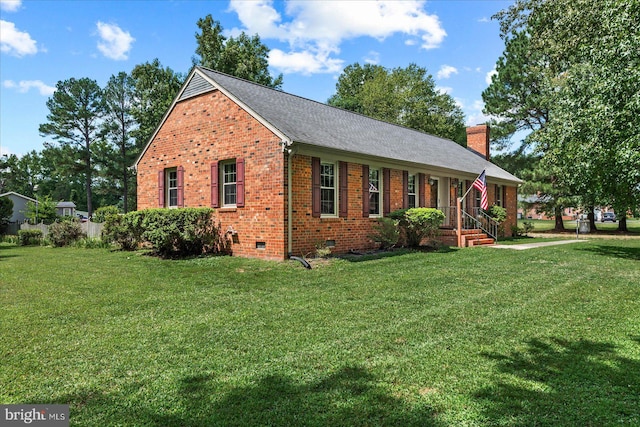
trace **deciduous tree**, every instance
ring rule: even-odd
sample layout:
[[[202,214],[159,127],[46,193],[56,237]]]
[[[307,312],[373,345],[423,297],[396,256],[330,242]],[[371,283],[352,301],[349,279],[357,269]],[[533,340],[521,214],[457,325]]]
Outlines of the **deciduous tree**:
[[[361,66],[357,63],[347,67],[339,78],[336,88],[336,93],[328,100],[329,104],[363,114],[368,116],[453,140],[463,145],[466,141],[464,115],[451,96],[436,90],[433,78],[425,68],[412,64],[405,68],[397,68],[390,70],[380,66],[372,65]]]
[[[195,35],[197,44],[196,55],[192,60],[194,65],[201,65],[208,68],[277,89],[281,89],[283,78],[281,74],[274,78],[270,75],[268,68],[268,57],[270,49],[262,43],[258,35],[249,36],[243,32],[236,37],[226,37],[222,34],[223,29],[220,23],[213,19],[211,14],[197,21],[197,25],[201,32]]]

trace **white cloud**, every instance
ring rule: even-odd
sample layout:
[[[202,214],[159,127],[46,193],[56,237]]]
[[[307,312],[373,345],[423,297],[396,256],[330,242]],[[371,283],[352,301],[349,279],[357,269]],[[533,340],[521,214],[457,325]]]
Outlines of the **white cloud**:
[[[478,19],[478,22],[483,23],[487,23],[492,21],[490,19],[486,17],[481,17],[483,18]]]
[[[1,52],[20,57],[37,53],[38,50],[35,42],[27,32],[20,31],[16,28],[14,23],[2,20],[0,20],[0,48]]]
[[[342,71],[344,61],[333,58],[328,58],[324,53],[313,53],[309,51],[293,52],[287,52],[277,49],[271,49],[269,56],[269,64],[274,67],[279,69],[286,73],[299,73],[307,75],[318,73],[338,73]]]
[[[379,52],[373,51],[368,52],[368,56],[364,58],[364,62],[368,64],[376,65],[379,64],[380,60],[380,56]]]
[[[484,102],[481,100],[474,100],[469,108],[465,110],[466,120],[466,126],[472,126],[485,123],[491,120],[497,118],[492,116],[483,114],[483,110],[485,106]]]
[[[18,10],[21,6],[22,0],[0,0],[0,10],[2,10],[8,12],[14,12]]]
[[[439,79],[445,79],[449,78],[452,74],[458,74],[458,70],[454,67],[449,65],[443,65],[437,73],[436,77]]]
[[[435,88],[439,93],[444,94],[449,94],[449,95],[453,92],[453,88],[451,87],[442,86],[438,86]]]
[[[438,47],[446,35],[437,16],[428,14],[425,10],[425,1],[346,1],[322,1],[294,0],[287,2],[282,16],[274,7],[272,0],[249,1],[231,0],[230,9],[236,12],[246,31],[250,34],[258,33],[262,39],[275,39],[288,43],[291,51],[285,54],[282,50],[271,58],[270,65],[286,70],[297,69],[305,73],[322,72],[333,72],[337,63],[343,62],[335,56],[340,53],[340,46],[343,41],[363,37],[370,37],[381,41],[393,35],[400,34],[407,36],[412,43],[417,39],[421,40],[421,48],[430,49]],[[305,69],[301,68],[301,57],[305,57],[310,67]],[[314,62],[322,59],[329,62],[320,66]],[[290,67],[286,62],[287,58],[293,62]],[[240,29],[234,28],[231,33],[238,33]]]
[[[56,88],[48,85],[39,80],[24,80],[17,83],[11,80],[6,80],[2,83],[5,88],[16,89],[20,93],[24,93],[28,92],[32,88],[37,89],[42,96],[51,96],[55,92]]]
[[[101,39],[98,43],[97,46],[101,53],[107,58],[115,60],[126,60],[128,57],[128,53],[132,46],[132,43],[136,40],[130,34],[129,32],[123,31],[117,24],[108,24],[101,22],[97,22],[97,26],[98,34]]]
[[[495,68],[494,69],[488,72],[485,77],[485,82],[489,85],[491,84],[493,75],[497,75],[498,74]]]

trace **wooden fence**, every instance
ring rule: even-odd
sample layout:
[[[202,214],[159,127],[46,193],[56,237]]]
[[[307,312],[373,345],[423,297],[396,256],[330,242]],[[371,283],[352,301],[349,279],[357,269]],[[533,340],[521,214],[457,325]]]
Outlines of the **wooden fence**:
[[[103,223],[96,223],[89,221],[80,223],[82,230],[86,234],[88,238],[100,238],[102,231],[103,227]],[[33,225],[28,223],[24,223],[20,225],[20,229],[23,230],[37,229],[42,231],[43,237],[47,237],[49,232],[49,225],[47,225],[42,223]]]

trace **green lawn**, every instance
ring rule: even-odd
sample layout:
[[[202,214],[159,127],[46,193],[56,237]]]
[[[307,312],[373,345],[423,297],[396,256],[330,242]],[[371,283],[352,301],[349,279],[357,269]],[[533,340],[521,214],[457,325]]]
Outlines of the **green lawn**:
[[[522,219],[518,220],[518,224],[521,228],[524,221],[531,222],[534,226],[534,230],[531,232],[547,231],[552,230],[555,226],[554,220]],[[596,222],[596,228],[598,232],[603,232],[605,233],[610,232],[615,233],[618,229],[618,222],[613,223],[611,222]],[[640,235],[640,219],[627,219],[627,228],[631,234]],[[563,222],[565,229],[575,231],[577,223],[575,220],[565,220]]]
[[[375,259],[333,260],[306,270],[296,262],[281,263],[233,258],[204,258],[176,261],[162,260],[143,255],[94,249],[0,246],[0,403],[55,403],[71,405],[71,425],[102,426],[460,426],[577,426],[640,425],[640,240],[595,240],[517,252],[487,248],[453,249],[436,253],[407,253]]]

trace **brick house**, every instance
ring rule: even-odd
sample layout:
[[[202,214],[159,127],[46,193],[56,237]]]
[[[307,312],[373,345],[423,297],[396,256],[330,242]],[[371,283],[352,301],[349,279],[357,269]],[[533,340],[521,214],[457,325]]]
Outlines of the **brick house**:
[[[468,128],[468,149],[448,140],[360,115],[200,67],[195,67],[136,163],[138,186],[138,209],[161,207],[214,207],[223,228],[233,239],[233,255],[285,260],[289,255],[303,255],[315,252],[316,245],[330,246],[334,253],[369,249],[377,246],[367,236],[382,215],[404,207],[437,207],[444,211],[450,224],[454,224],[456,197],[463,194],[482,170],[486,170],[489,202],[506,207],[509,217],[506,229],[516,222],[518,178],[489,162],[489,138],[487,125]],[[463,203],[463,209],[469,211],[479,205],[479,192],[473,189]]]

